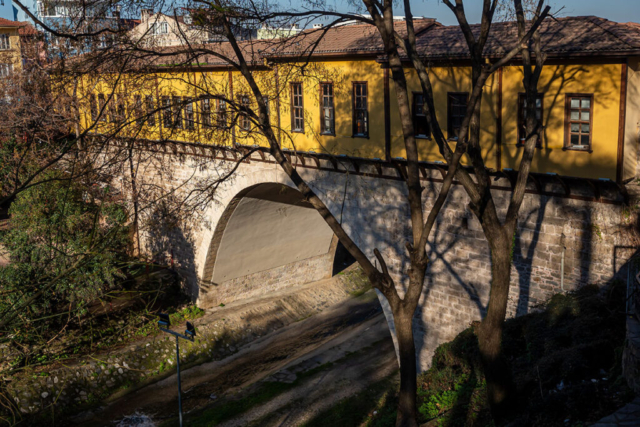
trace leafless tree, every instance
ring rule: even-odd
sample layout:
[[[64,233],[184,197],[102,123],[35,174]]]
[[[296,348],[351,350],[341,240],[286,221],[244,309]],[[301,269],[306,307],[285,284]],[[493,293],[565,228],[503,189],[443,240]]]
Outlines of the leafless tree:
[[[76,82],[89,75],[97,80],[111,79],[111,93],[101,102],[92,98],[80,99],[74,92],[73,103],[90,111],[93,119],[89,132],[102,126],[100,120],[109,122],[108,132],[101,132],[101,139],[127,140],[123,173],[130,178],[130,191],[136,201],[141,193],[134,160],[135,142],[145,137],[144,127],[138,124],[153,116],[162,121],[168,112],[192,101],[175,100],[140,111],[140,104],[122,109],[136,112],[126,118],[118,112],[122,85],[136,86],[154,84],[147,76],[158,74],[158,65],[170,63],[178,69],[180,65],[197,64],[203,56],[222,61],[241,74],[246,91],[252,97],[249,103],[230,97],[212,81],[178,77],[199,96],[205,94],[209,99],[224,101],[230,116],[210,126],[211,139],[222,143],[241,120],[252,121],[251,132],[268,143],[269,152],[302,194],[314,207],[362,268],[373,285],[389,301],[397,334],[401,376],[397,426],[416,426],[416,361],[412,322],[423,288],[429,261],[428,240],[437,217],[444,205],[455,178],[463,185],[471,201],[469,207],[479,220],[491,248],[492,280],[487,314],[478,333],[493,414],[501,418],[511,397],[511,380],[500,352],[510,277],[512,244],[533,154],[540,130],[534,112],[537,83],[544,60],[537,30],[549,11],[539,0],[531,20],[526,20],[521,0],[513,0],[518,26],[518,39],[513,41],[513,48],[499,60],[488,62],[483,55],[499,0],[483,0],[483,14],[478,30],[474,30],[467,19],[462,0],[442,0],[455,14],[468,46],[472,65],[472,88],[466,114],[454,149],[450,147],[436,117],[432,85],[428,68],[418,50],[410,1],[402,1],[407,26],[400,32],[394,22],[394,1],[362,0],[369,15],[341,13],[312,2],[302,11],[281,11],[255,1],[194,0],[185,6],[198,18],[193,23],[223,37],[223,42],[193,45],[185,35],[182,47],[164,48],[127,39],[125,33],[109,28],[98,30],[51,28],[40,22],[45,29],[60,39],[73,42],[76,50],[81,41],[109,34],[116,42],[98,52],[86,52],[78,59],[66,61],[60,73],[73,71]],[[410,259],[409,268],[401,273],[408,277],[408,285],[403,294],[389,271],[386,261],[378,249],[374,251],[376,263],[362,251],[284,153],[282,144],[293,141],[270,120],[266,99],[280,95],[263,82],[255,60],[256,52],[302,46],[292,65],[279,65],[292,75],[305,72],[316,45],[329,28],[347,20],[356,20],[376,27],[396,90],[407,162],[404,178],[411,221],[411,237],[405,246]],[[500,218],[490,190],[489,173],[481,155],[480,132],[482,125],[480,116],[483,88],[488,78],[501,67],[521,57],[524,67],[524,85],[527,98],[527,141],[506,218]],[[426,208],[419,172],[419,158],[403,61],[406,56],[420,78],[430,128],[446,163],[446,173],[434,204]],[[256,23],[278,23],[321,18],[333,20],[321,30],[271,42],[239,40],[233,26],[234,20]],[[210,194],[236,170],[232,167],[212,183],[204,184],[186,196]],[[458,165],[465,154],[471,159],[473,175]],[[136,223],[139,209],[137,200],[133,209]],[[171,135],[162,135],[161,142],[171,140]],[[88,134],[79,129],[76,136]],[[149,4],[165,8],[165,4]]]

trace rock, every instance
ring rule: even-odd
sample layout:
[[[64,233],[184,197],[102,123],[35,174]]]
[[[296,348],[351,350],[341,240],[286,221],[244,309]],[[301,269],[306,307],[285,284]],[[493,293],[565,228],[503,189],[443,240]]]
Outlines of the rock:
[[[217,399],[217,396],[215,394],[211,394],[210,397],[211,400],[213,400]]]
[[[122,368],[118,368],[118,372],[119,374],[123,374],[123,369]]]
[[[45,399],[48,397],[49,393],[47,392],[42,392],[41,395],[42,398]]]

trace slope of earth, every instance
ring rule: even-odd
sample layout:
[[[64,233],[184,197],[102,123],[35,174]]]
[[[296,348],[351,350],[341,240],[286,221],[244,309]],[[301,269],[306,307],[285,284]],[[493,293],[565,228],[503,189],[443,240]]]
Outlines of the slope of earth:
[[[358,391],[373,381],[389,375],[398,368],[389,331],[375,293],[371,290],[361,295],[362,287],[345,290],[345,278],[335,278],[330,280],[306,285],[295,290],[295,294],[282,295],[231,304],[199,319],[198,324],[232,326],[243,339],[226,348],[222,359],[189,365],[182,373],[183,408],[190,426],[204,418],[205,425],[215,425],[208,422],[207,407],[231,406],[267,384],[278,384],[282,393],[272,393],[276,401],[271,406],[258,410],[266,401],[260,401],[254,407],[246,404],[243,410],[227,412],[227,417],[219,422],[233,422],[235,415],[246,413],[245,418],[240,417],[238,425],[244,425],[260,417],[280,411],[295,399],[286,399],[286,393],[312,380],[320,373],[331,384],[335,383],[345,396]],[[177,376],[173,374],[166,378],[113,401],[109,405],[82,414],[71,421],[73,425],[91,426],[108,425],[156,425],[177,416]],[[300,295],[321,293],[323,287],[339,287],[345,296],[339,297],[340,292],[334,290],[334,298],[304,298]],[[252,336],[252,329],[261,323],[266,335]],[[343,387],[338,384],[341,377],[355,381],[353,387]],[[318,410],[324,407],[323,397],[315,392]],[[284,323],[281,317],[287,313],[296,318]],[[329,404],[341,395],[333,392]],[[376,345],[375,352],[361,350]],[[306,312],[296,305],[307,305]],[[281,304],[283,300],[289,300],[289,305]],[[322,386],[317,390],[332,388]]]

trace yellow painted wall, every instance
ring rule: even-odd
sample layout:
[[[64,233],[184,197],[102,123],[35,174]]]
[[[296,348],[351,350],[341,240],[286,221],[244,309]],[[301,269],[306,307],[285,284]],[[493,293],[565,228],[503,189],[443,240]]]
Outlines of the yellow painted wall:
[[[448,114],[447,101],[449,92],[471,92],[471,67],[431,67],[429,71],[432,85],[437,118],[446,138],[450,137],[447,133],[447,126]],[[496,121],[495,106],[497,102],[497,80],[495,75],[490,78],[485,86],[485,91],[482,99],[481,122],[484,126],[481,130],[481,143],[485,160],[488,167],[496,167]],[[391,156],[405,158],[406,154],[401,125],[400,115],[396,99],[395,85],[391,82],[390,87],[391,109]],[[424,161],[443,161],[442,157],[435,142],[431,139],[419,139],[418,143],[420,159]],[[408,88],[410,92],[421,92],[421,86],[415,70],[407,68],[405,72],[408,82]],[[462,163],[467,164],[469,160],[465,158]],[[451,146],[455,146],[455,141],[451,141]]]
[[[265,96],[269,97],[272,124],[277,128],[277,100],[280,100],[280,121],[283,146],[292,149],[374,158],[385,158],[384,99],[384,70],[374,60],[362,60],[314,62],[302,69],[296,64],[282,64],[278,65],[279,93],[275,84],[275,69],[255,72],[255,77]],[[545,65],[538,90],[544,93],[544,140],[542,149],[537,149],[532,167],[535,172],[552,172],[569,176],[615,179],[617,157],[621,64],[563,65]],[[132,99],[134,95],[152,93],[156,96],[190,96],[195,99],[204,93],[229,95],[233,86],[234,99],[238,100],[242,93],[251,93],[239,72],[234,71],[231,86],[228,71],[169,72],[154,75],[132,76],[128,82],[120,82],[117,94],[126,94]],[[503,88],[501,166],[517,170],[522,148],[517,147],[517,94],[523,92],[521,67],[504,67]],[[594,93],[592,153],[564,150],[564,122],[566,93]],[[445,133],[447,128],[447,92],[470,92],[470,67],[431,67],[429,71],[432,79],[437,116]],[[497,72],[487,82],[483,96],[481,142],[487,167],[498,168],[498,152],[496,144],[498,84]],[[230,146],[233,132],[208,131],[197,125],[193,131],[167,129],[161,126],[162,118],[158,113],[154,129],[146,127],[138,136],[154,139],[161,138]],[[352,137],[352,85],[354,81],[368,81],[369,138]],[[334,85],[336,136],[320,135],[320,100],[319,83],[331,81]],[[302,82],[304,95],[305,133],[291,133],[290,82]],[[394,83],[390,80],[391,157],[405,157],[405,153]],[[420,159],[427,161],[442,160],[435,143],[430,139],[423,139],[419,141]],[[244,145],[266,145],[264,137],[254,132],[248,133],[236,127],[234,132],[235,142]],[[113,83],[106,77],[104,82],[86,85],[89,91],[109,93]],[[420,91],[419,81],[413,70],[407,67],[406,72],[410,91]],[[630,87],[640,87],[640,77],[630,72]],[[628,150],[627,157],[635,155]],[[198,103],[193,110],[199,112]]]
[[[621,73],[621,64],[590,64],[588,65],[548,65],[544,67],[540,79],[538,91],[543,93],[543,120],[545,128],[542,148],[536,150],[532,165],[532,171],[545,173],[552,172],[567,176],[616,179]],[[592,152],[564,150],[565,95],[569,93],[590,93],[594,94],[592,141]],[[516,169],[523,149],[517,146],[517,103],[518,93],[522,91],[522,69],[518,67],[505,67],[503,77],[503,135],[502,164],[504,168]]]
[[[14,72],[19,72],[22,68],[21,53],[20,40],[17,28],[0,28],[0,34],[8,34],[10,41],[10,50],[0,50],[0,63],[5,64],[13,63],[13,68]]]
[[[628,58],[628,71],[627,86],[626,103],[625,138],[623,179],[626,180],[637,176],[637,157],[638,143],[640,132],[640,58]]]

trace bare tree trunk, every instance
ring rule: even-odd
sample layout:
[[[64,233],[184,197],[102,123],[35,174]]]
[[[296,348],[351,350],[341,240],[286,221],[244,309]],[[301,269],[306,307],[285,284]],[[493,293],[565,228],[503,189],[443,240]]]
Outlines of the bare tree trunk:
[[[487,386],[487,395],[493,418],[498,423],[506,418],[514,408],[513,402],[515,389],[509,367],[503,355],[501,346],[502,342],[503,326],[506,315],[510,280],[511,260],[511,240],[502,236],[492,240],[499,240],[492,245],[491,255],[492,267],[492,278],[489,302],[486,315],[481,324],[478,333],[479,347],[484,369]]]
[[[396,421],[396,427],[417,427],[417,422],[416,395],[417,394],[416,361],[416,355],[412,324],[413,318],[413,310],[407,310],[402,304],[398,309],[393,311],[399,355],[400,371],[400,384],[398,410]]]

